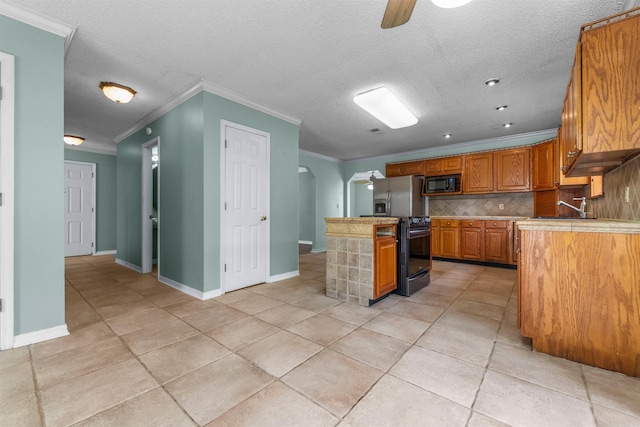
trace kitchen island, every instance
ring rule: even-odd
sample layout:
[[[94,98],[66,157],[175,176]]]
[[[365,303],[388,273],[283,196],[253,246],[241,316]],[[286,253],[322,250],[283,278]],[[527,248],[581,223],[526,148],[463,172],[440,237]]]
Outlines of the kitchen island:
[[[326,296],[345,301],[354,302],[360,305],[368,306],[397,288],[396,230],[399,218],[393,217],[360,217],[356,218],[325,218],[326,224],[327,247],[326,266]]]
[[[530,219],[517,222],[520,236],[518,240],[518,325],[523,336],[531,338],[533,347],[537,351],[633,376],[640,377],[640,223],[627,221],[583,219]]]

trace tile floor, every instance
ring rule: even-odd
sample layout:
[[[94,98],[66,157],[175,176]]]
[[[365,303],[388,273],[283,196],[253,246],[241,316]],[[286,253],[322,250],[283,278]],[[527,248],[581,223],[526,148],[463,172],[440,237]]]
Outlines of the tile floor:
[[[158,283],[152,275],[141,275],[115,264],[110,256],[69,258],[66,262],[66,299],[69,336],[0,353],[0,425],[5,426],[203,426],[533,426],[640,426],[640,380],[533,352],[528,341],[520,337],[516,326],[515,271],[511,270],[435,261],[431,285],[408,298],[392,296],[368,308],[324,297],[324,254],[301,254],[299,277],[236,291],[208,301],[200,301]]]

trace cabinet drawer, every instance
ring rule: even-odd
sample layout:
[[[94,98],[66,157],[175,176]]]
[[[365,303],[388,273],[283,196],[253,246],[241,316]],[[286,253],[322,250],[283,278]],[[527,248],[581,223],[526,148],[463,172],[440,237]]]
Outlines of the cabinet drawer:
[[[453,220],[445,219],[441,219],[440,222],[440,227],[458,227],[460,222],[459,220]]]
[[[506,229],[508,225],[508,221],[500,220],[486,220],[485,223],[485,227],[488,228],[495,228]]]
[[[461,220],[461,227],[464,228],[475,228],[482,227],[484,222],[483,220]]]

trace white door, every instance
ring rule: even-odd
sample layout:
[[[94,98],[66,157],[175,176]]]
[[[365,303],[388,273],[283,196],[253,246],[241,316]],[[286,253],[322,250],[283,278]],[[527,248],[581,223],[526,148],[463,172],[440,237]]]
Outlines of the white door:
[[[65,256],[89,255],[93,253],[94,219],[94,205],[93,164],[65,161]]]
[[[262,132],[229,123],[223,122],[222,130],[225,141],[225,198],[224,245],[223,253],[224,271],[224,288],[225,292],[265,282],[267,278],[267,272],[269,240],[269,211],[268,207],[269,193],[268,165],[269,135]]]

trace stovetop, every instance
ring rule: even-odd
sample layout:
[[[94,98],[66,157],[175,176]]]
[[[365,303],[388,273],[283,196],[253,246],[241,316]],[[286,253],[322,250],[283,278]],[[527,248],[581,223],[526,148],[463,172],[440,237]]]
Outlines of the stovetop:
[[[406,220],[408,226],[411,227],[419,227],[430,226],[431,220],[431,218],[427,216],[419,216],[415,217],[407,217]]]

